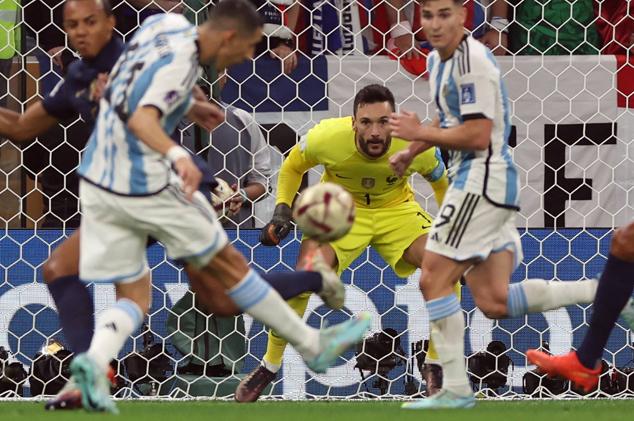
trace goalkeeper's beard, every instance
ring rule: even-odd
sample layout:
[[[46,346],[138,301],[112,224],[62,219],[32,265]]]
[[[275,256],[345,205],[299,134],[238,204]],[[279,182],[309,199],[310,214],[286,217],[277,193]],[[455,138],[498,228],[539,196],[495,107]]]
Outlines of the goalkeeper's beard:
[[[376,138],[370,139],[371,143],[375,143],[372,146],[378,145],[380,140],[381,148],[380,150],[371,147],[368,141],[359,136],[357,139],[357,144],[359,148],[363,153],[365,155],[371,158],[378,158],[386,154],[391,144],[391,138],[389,137],[385,139]]]

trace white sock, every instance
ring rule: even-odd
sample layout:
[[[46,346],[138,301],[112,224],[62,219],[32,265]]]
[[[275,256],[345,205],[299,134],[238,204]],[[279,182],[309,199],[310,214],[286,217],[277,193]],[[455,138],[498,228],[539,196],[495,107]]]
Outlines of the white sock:
[[[120,299],[114,306],[102,312],[99,316],[96,325],[95,331],[88,353],[95,361],[102,370],[106,371],[112,359],[116,358],[121,349],[130,335],[141,325],[144,314],[136,303],[128,299]]]
[[[277,373],[281,369],[281,365],[268,362],[266,359],[262,359],[261,365],[263,366],[269,371],[273,373]]]
[[[443,388],[461,396],[468,396],[473,393],[467,376],[464,353],[464,335],[465,323],[457,296],[453,293],[448,296],[426,302],[430,318],[431,335],[435,345],[443,371]]]
[[[543,312],[574,304],[584,304],[593,303],[598,283],[596,279],[580,281],[548,281],[540,279],[529,279],[520,283],[514,283],[509,286],[509,290],[507,304],[507,312],[510,317],[515,317],[524,315],[530,313]]]
[[[242,281],[226,292],[233,299],[237,306],[245,312],[275,331],[279,336],[285,339],[306,359],[313,359],[319,353],[319,331],[306,325],[303,321],[270,285],[266,282],[254,271],[250,270]]]

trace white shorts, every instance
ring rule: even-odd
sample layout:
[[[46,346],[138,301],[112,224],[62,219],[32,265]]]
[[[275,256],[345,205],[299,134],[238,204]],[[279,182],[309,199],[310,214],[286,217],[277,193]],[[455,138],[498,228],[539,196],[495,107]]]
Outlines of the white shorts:
[[[484,260],[492,253],[508,250],[514,253],[514,268],[517,268],[523,257],[520,237],[515,224],[516,210],[496,206],[487,201],[483,196],[450,188],[447,192],[440,210],[435,219],[427,241],[426,249],[454,260],[461,261],[472,259]]]
[[[211,206],[200,192],[196,192],[192,201],[187,201],[179,187],[171,185],[159,193],[150,196],[136,197],[117,195],[102,189],[82,180],[80,184],[80,197],[82,209],[82,218],[80,230],[80,278],[87,282],[108,282],[123,283],[136,281],[149,270],[146,255],[147,240],[149,235],[160,241],[166,248],[170,258],[184,260],[198,267],[206,265],[216,253],[226,246],[228,239]]]

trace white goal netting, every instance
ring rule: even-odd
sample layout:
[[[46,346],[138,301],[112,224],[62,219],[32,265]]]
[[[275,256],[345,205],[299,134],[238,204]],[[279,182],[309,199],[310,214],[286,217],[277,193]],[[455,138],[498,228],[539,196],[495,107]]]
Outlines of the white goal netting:
[[[605,263],[611,231],[634,218],[634,98],[634,63],[626,53],[632,38],[632,12],[628,15],[629,1],[511,0],[468,0],[468,28],[476,35],[508,40],[498,58],[511,98],[513,127],[510,142],[521,179],[521,211],[516,224],[521,230],[525,258],[511,281],[540,278],[571,282],[598,275]],[[268,197],[246,206],[239,218],[225,223],[232,241],[259,271],[280,271],[293,269],[299,249],[299,233],[290,236],[279,248],[259,245],[259,228],[270,219],[277,171],[285,153],[321,118],[350,115],[355,90],[369,83],[385,84],[394,92],[399,108],[417,111],[425,119],[433,110],[423,61],[399,61],[385,51],[394,48],[390,9],[417,30],[418,9],[413,3],[381,0],[309,0],[275,3],[264,0],[257,3],[264,15],[283,12],[285,25],[271,26],[269,36],[292,50],[297,64],[290,72],[270,50],[260,49],[255,60],[230,69],[221,100],[244,111],[222,129],[240,144],[214,143],[213,137],[184,121],[175,137],[208,161],[230,183],[268,182],[273,191]],[[22,147],[0,139],[0,398],[56,393],[68,373],[67,364],[54,363],[68,355],[60,351],[46,364],[49,374],[33,369],[38,361],[65,344],[51,296],[42,280],[42,265],[54,247],[78,226],[77,179],[74,172],[89,132],[81,119],[71,119]],[[218,318],[193,307],[183,270],[157,244],[147,250],[153,277],[152,308],[143,328],[127,343],[117,366],[117,396],[230,397],[239,379],[254,368],[265,352],[266,330],[248,317]],[[312,326],[340,321],[351,313],[366,310],[374,313],[372,334],[392,329],[399,343],[388,341],[388,352],[368,357],[362,375],[354,351],[350,351],[323,376],[310,372],[290,346],[285,353],[283,368],[269,395],[295,399],[361,396],[404,397],[420,393],[426,388],[419,371],[420,343],[429,337],[428,319],[416,275],[400,280],[373,250],[368,250],[342,275],[347,286],[346,311],[334,313],[312,297],[305,317]],[[576,393],[566,382],[543,382],[526,362],[525,350],[547,345],[553,353],[560,354],[581,343],[593,309],[577,306],[518,319],[492,321],[476,309],[468,289],[463,287],[462,304],[466,319],[466,357],[484,351],[469,364],[474,388],[491,397],[570,395]],[[74,58],[61,27],[62,1],[0,0],[0,38],[1,100],[6,107],[20,112],[50,90],[63,66]],[[606,369],[598,394],[617,396],[634,392],[634,361],[633,334],[622,322],[613,331],[604,354]],[[113,1],[118,31],[129,38],[142,18],[167,10],[183,13],[194,22],[204,18],[209,0]],[[108,285],[90,285],[97,313],[114,303],[114,289]],[[433,214],[437,209],[429,186],[417,178],[413,180],[420,202]],[[201,84],[220,91],[210,72]],[[307,183],[316,183],[319,168],[307,176]],[[2,57],[4,44],[18,51]],[[297,23],[287,18],[296,7]],[[244,172],[244,157],[254,169]],[[600,17],[609,12],[614,19],[609,22]],[[2,32],[13,31],[15,38],[3,37]]]

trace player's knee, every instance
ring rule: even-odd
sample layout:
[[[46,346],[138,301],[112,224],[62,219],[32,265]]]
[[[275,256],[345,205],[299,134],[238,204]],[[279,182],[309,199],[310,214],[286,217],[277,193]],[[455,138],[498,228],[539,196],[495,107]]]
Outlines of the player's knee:
[[[426,298],[433,294],[434,289],[438,287],[438,282],[436,282],[434,278],[434,274],[430,271],[424,270],[419,280],[419,288],[423,295]]]
[[[49,284],[54,282],[58,279],[62,277],[72,275],[77,273],[76,268],[70,268],[64,261],[53,254],[44,264],[42,270],[45,283]]]
[[[611,254],[621,259],[628,261],[634,261],[634,222],[620,228],[615,231],[611,241]]]

